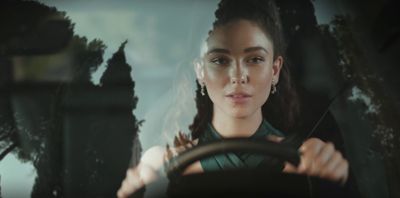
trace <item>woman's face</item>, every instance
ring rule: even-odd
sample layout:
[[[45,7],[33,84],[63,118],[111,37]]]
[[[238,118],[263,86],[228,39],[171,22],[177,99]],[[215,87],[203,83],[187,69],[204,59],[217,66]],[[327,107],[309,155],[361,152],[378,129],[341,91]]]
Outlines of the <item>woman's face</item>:
[[[198,66],[196,70],[199,82],[205,84],[208,94],[212,101],[214,106],[214,115],[220,113],[237,118],[244,118],[258,114],[261,115],[261,108],[269,96],[273,79],[277,84],[282,63],[282,57],[273,58],[273,46],[272,42],[257,24],[247,20],[239,20],[217,27],[212,33],[207,41],[206,51],[202,60],[202,64]]]

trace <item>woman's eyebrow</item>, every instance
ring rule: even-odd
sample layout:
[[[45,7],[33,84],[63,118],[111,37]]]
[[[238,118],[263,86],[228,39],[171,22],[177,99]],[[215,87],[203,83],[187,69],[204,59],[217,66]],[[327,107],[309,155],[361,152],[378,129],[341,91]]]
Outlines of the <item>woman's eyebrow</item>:
[[[206,52],[206,54],[216,53],[219,53],[230,54],[230,50],[222,48],[213,48]],[[254,46],[256,47],[250,47],[243,50],[246,54],[247,53],[255,51],[261,51],[259,50],[266,52],[264,53],[268,53],[268,50],[263,47],[259,46]]]
[[[209,52],[208,50],[206,54],[217,53],[221,53],[230,54],[230,51],[228,49],[218,48],[213,48],[209,50]]]
[[[259,46],[254,46],[256,47],[251,47],[244,49],[244,52],[247,53],[255,51],[260,51],[258,50],[265,51],[268,55],[268,50],[263,47]]]

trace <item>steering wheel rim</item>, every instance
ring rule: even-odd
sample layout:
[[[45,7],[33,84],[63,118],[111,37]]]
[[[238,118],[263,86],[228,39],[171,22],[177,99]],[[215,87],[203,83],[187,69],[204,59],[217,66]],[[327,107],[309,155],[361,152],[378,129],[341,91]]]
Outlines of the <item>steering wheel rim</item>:
[[[152,185],[148,186],[147,193],[144,197],[163,197],[183,197],[192,196],[194,192],[207,196],[218,195],[223,192],[227,192],[231,189],[241,189],[245,187],[243,191],[234,191],[235,195],[239,195],[235,193],[251,192],[256,195],[260,195],[292,197],[311,197],[314,192],[321,192],[319,191],[314,191],[311,185],[316,184],[322,184],[324,188],[338,189],[339,195],[346,195],[346,191],[343,191],[342,187],[337,184],[331,183],[326,187],[327,182],[319,183],[320,178],[316,177],[289,173],[285,174],[274,172],[265,171],[264,169],[246,170],[239,170],[245,172],[238,172],[238,170],[217,172],[211,172],[204,174],[183,175],[181,174],[186,167],[198,160],[221,153],[232,152],[248,152],[268,155],[291,163],[297,166],[300,162],[300,153],[296,145],[289,141],[283,141],[279,143],[264,140],[251,140],[243,138],[230,138],[217,141],[210,142],[193,147],[170,159],[165,165],[164,169],[167,176]],[[242,182],[255,177],[260,178],[268,178],[267,181],[271,182],[272,188],[266,188],[265,183],[259,184],[257,178],[249,187],[248,182]],[[231,179],[226,182],[219,179],[225,176],[232,176],[236,179]],[[294,182],[291,186],[289,191],[287,188],[288,183]],[[214,188],[223,182],[222,188]],[[199,187],[199,179],[202,179],[200,184],[205,184]],[[211,183],[204,181],[211,178]],[[267,177],[261,176],[268,173]],[[267,189],[271,191],[264,191]],[[209,190],[203,191],[205,189]],[[144,193],[144,191],[139,192]]]
[[[180,175],[188,166],[196,161],[212,156],[219,154],[231,152],[247,152],[259,154],[266,155],[289,162],[294,165],[298,165],[300,161],[300,154],[298,150],[292,146],[288,145],[288,144],[272,142],[264,139],[262,140],[251,140],[244,138],[229,138],[221,140],[209,142],[201,145],[196,146],[186,150],[177,156],[170,159],[165,165],[165,172],[169,178],[175,177]]]

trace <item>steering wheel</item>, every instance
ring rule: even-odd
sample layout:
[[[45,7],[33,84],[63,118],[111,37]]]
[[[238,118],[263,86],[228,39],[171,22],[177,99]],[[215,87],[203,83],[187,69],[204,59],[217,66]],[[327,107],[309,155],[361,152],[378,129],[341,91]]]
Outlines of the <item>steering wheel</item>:
[[[243,138],[230,138],[217,141],[204,143],[191,148],[170,159],[165,166],[165,171],[168,177],[165,177],[147,186],[142,191],[144,197],[192,197],[194,196],[207,197],[218,195],[224,197],[230,193],[236,193],[233,195],[243,195],[248,196],[248,192],[253,193],[252,197],[256,197],[261,194],[275,197],[284,196],[309,197],[310,191],[306,177],[301,175],[276,173],[272,173],[261,169],[253,170],[248,169],[227,171],[207,172],[200,174],[182,175],[182,172],[191,164],[199,160],[212,156],[224,153],[235,152],[244,152],[265,155],[284,161],[288,161],[294,165],[298,165],[300,161],[300,154],[295,146],[289,144],[289,142],[284,141],[280,143],[272,142],[264,139],[258,140],[251,140]],[[240,189],[240,193],[234,191]],[[288,184],[293,183],[294,185]]]
[[[169,178],[173,178],[178,176],[191,164],[201,159],[220,154],[224,153],[235,152],[243,152],[252,153],[270,156],[283,161],[287,161],[296,166],[300,163],[300,154],[297,149],[289,145],[285,142],[279,143],[268,141],[264,139],[260,140],[251,140],[243,138],[229,138],[204,144],[196,146],[185,151],[168,161],[165,167],[166,174]]]

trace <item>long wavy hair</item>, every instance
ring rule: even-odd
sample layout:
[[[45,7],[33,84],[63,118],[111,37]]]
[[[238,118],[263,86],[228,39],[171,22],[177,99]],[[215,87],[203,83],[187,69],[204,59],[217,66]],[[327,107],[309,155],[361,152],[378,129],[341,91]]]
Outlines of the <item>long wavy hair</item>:
[[[209,32],[209,36],[216,28],[241,19],[252,21],[258,25],[272,41],[274,54],[273,53],[274,61],[278,56],[282,56],[285,60],[280,73],[280,80],[277,86],[277,92],[269,97],[267,101],[262,107],[262,112],[263,118],[267,120],[275,127],[283,132],[288,131],[295,123],[296,118],[299,113],[299,107],[298,96],[290,77],[290,73],[288,67],[288,61],[285,55],[286,47],[282,30],[282,26],[278,9],[273,0],[221,0],[215,13],[216,20],[213,24],[213,29]],[[213,113],[213,104],[206,91],[204,97],[200,92],[201,88],[199,82],[196,81],[197,86],[195,99],[196,103],[197,113],[194,118],[193,122],[189,127],[192,139],[198,138],[205,129],[207,123],[211,122]]]

